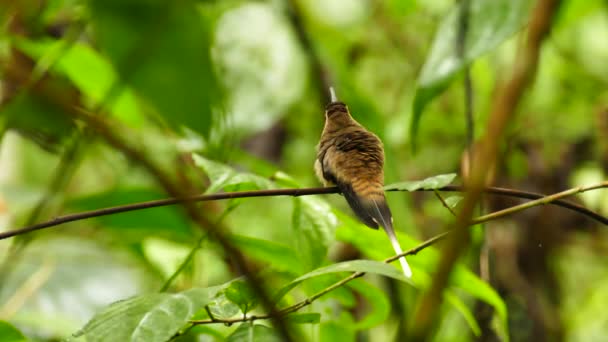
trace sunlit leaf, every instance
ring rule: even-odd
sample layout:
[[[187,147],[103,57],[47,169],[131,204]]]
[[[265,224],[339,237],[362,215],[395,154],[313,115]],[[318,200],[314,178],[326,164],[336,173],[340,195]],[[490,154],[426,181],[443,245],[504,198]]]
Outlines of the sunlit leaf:
[[[23,39],[18,39],[15,45],[35,60],[46,58],[51,58],[54,63],[51,67],[51,72],[57,72],[66,76],[88,99],[84,101],[95,108],[104,101],[103,105],[110,108],[110,112],[124,122],[132,124],[141,124],[142,117],[134,94],[118,81],[118,76],[110,63],[89,46],[79,42],[70,43],[64,40],[54,40],[34,41]]]
[[[463,59],[459,57],[456,49],[460,5],[456,5],[452,11],[445,17],[436,33],[430,52],[418,78],[415,96],[413,104],[413,112],[410,123],[410,136],[414,143],[420,119],[426,105],[445,90],[463,68],[479,57],[497,46],[520,30],[527,21],[529,11],[534,2],[527,0],[470,0],[469,22]]]
[[[195,288],[179,293],[172,294],[166,293],[155,293],[138,296],[112,304],[94,317],[74,336],[78,337],[83,336],[88,341],[120,341],[165,342],[182,328],[194,314],[210,302],[212,297],[216,294],[217,288]]]
[[[216,295],[208,306],[209,310],[213,316],[218,319],[226,319],[231,318],[241,312],[241,308],[232,301],[227,298],[225,292],[222,291]]]
[[[23,334],[9,323],[5,321],[0,320],[0,333],[1,341],[6,342],[23,342],[28,341]]]
[[[388,191],[395,190],[405,190],[410,192],[415,191],[419,189],[423,189],[427,190],[438,189],[448,185],[458,176],[454,173],[449,174],[443,174],[427,178],[420,181],[411,181],[401,182],[387,185],[383,188]]]
[[[445,200],[445,202],[450,208],[454,208],[462,201],[464,197],[459,195],[455,195],[453,196],[447,197]]]
[[[203,157],[197,154],[193,154],[193,160],[198,167],[202,168],[209,178],[211,183],[207,190],[207,193],[213,193],[220,190],[229,191],[243,190],[242,185],[249,185],[248,189],[266,189],[275,187],[273,182],[263,177],[254,174],[243,172],[238,172],[229,166]]]

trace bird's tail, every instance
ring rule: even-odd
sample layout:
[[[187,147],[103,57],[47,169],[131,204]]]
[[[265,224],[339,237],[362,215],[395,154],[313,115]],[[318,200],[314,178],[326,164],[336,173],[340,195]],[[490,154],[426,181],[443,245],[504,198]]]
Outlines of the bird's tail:
[[[363,223],[372,228],[377,229],[379,225],[383,227],[389,239],[394,250],[398,254],[403,253],[394,231],[391,212],[382,193],[377,195],[373,194],[364,197],[355,192],[351,185],[338,182],[338,186],[345,197],[351,208]],[[412,274],[411,269],[405,257],[399,258],[404,274],[407,278],[411,278]]]
[[[383,227],[384,229],[389,238],[389,239],[396,254],[402,254],[403,252],[395,234],[392,224],[385,226],[384,224]],[[404,255],[403,257],[399,258],[400,263],[403,270],[404,274],[407,278],[411,278],[412,272],[410,267]]]
[[[396,254],[402,254],[403,252],[395,233],[393,226],[392,214],[383,196],[381,199],[375,199],[373,198],[369,200],[371,208],[370,214],[374,220],[378,222],[384,229]],[[412,271],[404,255],[399,260],[405,276],[411,279]]]

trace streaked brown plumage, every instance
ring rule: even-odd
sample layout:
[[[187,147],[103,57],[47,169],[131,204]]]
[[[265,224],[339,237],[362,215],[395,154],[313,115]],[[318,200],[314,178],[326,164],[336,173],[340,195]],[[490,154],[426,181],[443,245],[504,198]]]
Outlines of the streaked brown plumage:
[[[384,181],[384,154],[382,142],[376,135],[370,132],[352,118],[345,104],[332,98],[332,102],[327,105],[325,111],[326,120],[318,148],[315,172],[325,186],[336,185],[345,197],[349,205],[360,220],[369,227],[376,229],[380,226],[384,228],[396,253],[403,253],[394,232],[391,212],[386,202],[383,189]],[[411,277],[411,270],[404,257],[400,259],[403,270],[407,277]]]

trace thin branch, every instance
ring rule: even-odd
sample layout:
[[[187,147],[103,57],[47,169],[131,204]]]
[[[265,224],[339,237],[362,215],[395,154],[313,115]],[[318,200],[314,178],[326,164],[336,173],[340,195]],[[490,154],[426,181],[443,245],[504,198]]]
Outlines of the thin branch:
[[[133,211],[165,206],[178,204],[186,202],[212,201],[241,198],[285,196],[299,197],[297,196],[331,194],[340,193],[336,187],[326,187],[322,188],[305,188],[261,190],[219,193],[207,195],[198,195],[181,198],[171,198],[135,203],[99,209],[60,216],[51,220],[28,226],[6,231],[0,233],[0,240],[67,223],[86,219]],[[560,199],[549,204],[566,208],[577,212],[604,225],[608,225],[608,218],[573,202]],[[525,191],[495,187],[489,187],[483,190],[487,194],[513,197],[525,199],[535,199],[544,198],[546,195]],[[448,192],[462,192],[466,190],[461,186],[447,186],[436,190]],[[419,189],[418,191],[436,191],[427,189]],[[392,191],[402,191],[400,190],[388,190]]]
[[[455,212],[453,210],[445,201],[438,190],[436,189],[434,189],[433,193],[439,200],[442,204],[453,216],[457,216]]]

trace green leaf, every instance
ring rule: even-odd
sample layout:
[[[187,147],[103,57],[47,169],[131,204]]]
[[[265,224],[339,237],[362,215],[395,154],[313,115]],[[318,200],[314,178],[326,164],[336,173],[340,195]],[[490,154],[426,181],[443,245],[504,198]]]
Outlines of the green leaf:
[[[411,280],[404,277],[404,275],[394,267],[388,264],[381,262],[369,260],[351,260],[349,261],[341,262],[316,269],[297,278],[278,291],[275,300],[278,301],[289,292],[303,281],[316,277],[329,274],[347,272],[362,272],[381,275],[406,282],[411,282]]]
[[[227,298],[226,293],[222,291],[216,295],[208,307],[213,317],[220,319],[228,319],[233,317],[241,312],[241,308],[232,301]]]
[[[179,293],[172,294],[164,293],[157,293],[142,295],[114,303],[103,310],[89,321],[74,337],[85,337],[87,341],[127,341],[164,342],[168,340],[183,327],[194,314],[210,302],[212,297],[216,294],[218,288],[195,288]]]
[[[451,282],[452,286],[459,288],[476,298],[489,304],[494,308],[499,319],[505,328],[508,326],[508,313],[506,304],[494,288],[467,269],[464,266],[458,265],[452,275]]]
[[[185,125],[207,137],[211,125],[213,109],[219,98],[219,90],[210,57],[210,30],[207,24],[208,20],[201,15],[194,0],[176,1],[148,0],[125,1],[121,0],[89,0],[94,37],[104,53],[109,57],[122,79],[129,85],[161,114],[168,123],[177,128]]]
[[[236,247],[246,255],[267,263],[273,268],[282,272],[297,274],[302,268],[302,263],[298,258],[294,249],[282,244],[270,241],[239,235],[232,235],[231,238]]]
[[[245,341],[250,342],[278,342],[282,341],[279,337],[274,330],[266,326],[259,324],[252,324],[247,322],[242,324],[225,340],[228,342],[241,342]]]
[[[243,313],[245,314],[257,306],[258,302],[257,296],[249,284],[245,281],[237,280],[238,281],[231,282],[229,286],[222,291],[228,300],[229,300],[238,306]]]
[[[319,266],[325,259],[329,246],[334,240],[335,227],[337,226],[337,220],[330,207],[325,201],[317,197],[307,196],[306,197],[294,198],[294,209],[292,218],[295,240],[295,251],[302,262],[306,270],[310,270]]]
[[[6,342],[24,342],[28,340],[25,337],[21,332],[6,321],[0,320],[0,333],[1,341]]]
[[[458,176],[454,173],[448,174],[443,174],[427,178],[420,181],[409,181],[396,183],[384,186],[385,191],[398,190],[405,190],[410,192],[415,191],[419,189],[423,189],[427,190],[438,189],[448,185]]]
[[[98,105],[103,101],[111,101],[103,105],[109,105],[110,112],[124,122],[137,125],[143,121],[135,96],[131,90],[117,87],[121,90],[109,96],[109,92],[118,85],[118,75],[109,62],[96,51],[89,46],[79,42],[72,43],[64,40],[55,40],[33,41],[25,39],[18,39],[14,45],[34,59],[42,61],[49,58],[57,58],[50,71],[65,75],[87,98],[88,104],[92,106]]]
[[[462,201],[464,197],[459,195],[455,195],[453,196],[447,197],[445,200],[445,202],[450,208],[454,208]]]
[[[273,182],[263,177],[254,174],[242,172],[238,172],[229,166],[215,161],[210,160],[198,154],[192,154],[194,163],[204,171],[210,179],[211,183],[207,190],[207,193],[214,193],[220,190],[229,191],[243,190],[242,187],[247,184],[248,189],[267,189],[275,187]]]
[[[294,314],[291,314],[285,317],[288,323],[303,324],[316,324],[320,323],[321,314],[319,313],[298,313]]]
[[[444,296],[445,300],[453,306],[463,317],[473,332],[476,336],[480,336],[481,332],[481,329],[475,317],[469,308],[454,294],[450,291],[444,291]]]
[[[420,118],[426,105],[445,90],[458,74],[466,66],[485,53],[491,50],[520,30],[527,21],[529,10],[534,2],[527,0],[470,0],[469,24],[464,51],[464,59],[458,56],[456,47],[460,6],[458,5],[445,17],[436,34],[429,54],[418,78],[413,107],[413,112],[410,124],[410,135],[414,146]]]

